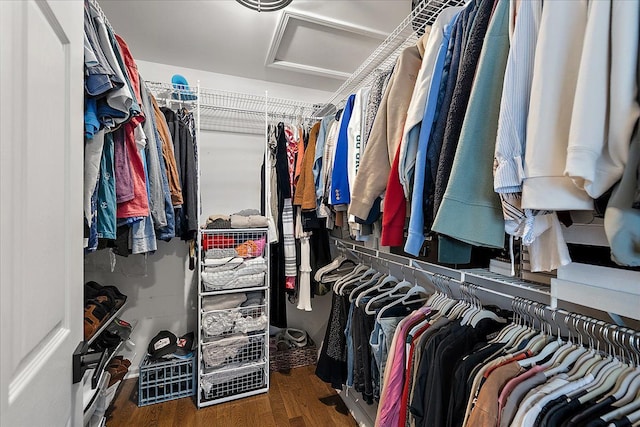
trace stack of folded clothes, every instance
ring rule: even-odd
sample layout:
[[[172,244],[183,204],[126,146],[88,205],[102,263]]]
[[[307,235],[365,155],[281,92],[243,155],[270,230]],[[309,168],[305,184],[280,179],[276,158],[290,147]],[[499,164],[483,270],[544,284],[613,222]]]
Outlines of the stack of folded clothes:
[[[235,294],[203,297],[202,304],[202,327],[204,332],[207,337],[215,337],[232,333],[247,333],[265,330],[267,326],[268,322],[264,307],[264,296],[262,291],[254,291],[256,292],[239,293]]]
[[[228,257],[217,259],[205,259],[204,264],[204,269],[202,276],[203,285],[206,291],[211,291],[227,289],[243,288],[260,286],[264,283],[265,273],[267,269],[267,261],[262,257],[244,259],[240,257]]]
[[[206,229],[230,229],[231,225],[230,216],[228,215],[223,215],[215,214],[209,216],[204,227]]]
[[[259,228],[264,228],[268,227],[268,220],[266,216],[261,215],[259,211],[254,209],[245,209],[231,215],[213,214],[208,217],[205,224],[202,228],[211,230],[234,229]]]
[[[231,228],[235,229],[256,228],[264,228],[268,227],[268,219],[264,216],[261,215],[259,211],[251,209],[245,209],[230,216],[230,222]]]

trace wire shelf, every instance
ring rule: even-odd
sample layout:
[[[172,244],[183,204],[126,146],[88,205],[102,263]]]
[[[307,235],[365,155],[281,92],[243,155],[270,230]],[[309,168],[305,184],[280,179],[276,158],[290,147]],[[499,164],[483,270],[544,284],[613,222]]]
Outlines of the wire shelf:
[[[312,114],[315,109],[314,104],[295,100],[269,97],[267,94],[259,95],[200,88],[177,88],[169,83],[146,81],[147,87],[154,95],[160,105],[172,106],[176,105],[191,109],[200,108],[200,130],[264,135],[266,130],[266,116],[270,121],[289,120],[307,120],[313,118]]]
[[[372,83],[378,72],[390,70],[395,64],[398,57],[403,50],[415,44],[425,30],[426,26],[432,24],[443,9],[447,7],[463,5],[466,0],[424,0],[418,5],[352,74],[320,109],[316,111],[313,115],[321,117],[331,113],[342,104],[349,95],[355,93],[359,88],[367,86]]]

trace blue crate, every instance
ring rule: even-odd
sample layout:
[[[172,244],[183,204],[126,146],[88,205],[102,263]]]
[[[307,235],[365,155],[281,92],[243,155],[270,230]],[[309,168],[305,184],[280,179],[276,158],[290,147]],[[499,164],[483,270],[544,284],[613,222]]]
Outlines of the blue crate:
[[[139,371],[138,392],[138,406],[143,406],[195,395],[196,382],[194,357],[186,359],[173,359],[165,361],[152,361],[147,354],[140,365]]]

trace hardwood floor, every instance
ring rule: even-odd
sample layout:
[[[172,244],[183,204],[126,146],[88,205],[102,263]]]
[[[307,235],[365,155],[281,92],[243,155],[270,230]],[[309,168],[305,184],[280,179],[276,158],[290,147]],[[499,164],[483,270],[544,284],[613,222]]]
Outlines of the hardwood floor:
[[[192,398],[185,398],[138,408],[136,402],[137,379],[125,380],[112,406],[112,410],[107,422],[107,427],[133,426],[156,427],[210,426],[231,427],[302,427],[355,426],[356,424],[341,399],[333,389],[314,375],[315,366],[309,366],[294,369],[287,373],[276,372],[271,374],[270,392],[264,394],[208,407],[198,410]]]

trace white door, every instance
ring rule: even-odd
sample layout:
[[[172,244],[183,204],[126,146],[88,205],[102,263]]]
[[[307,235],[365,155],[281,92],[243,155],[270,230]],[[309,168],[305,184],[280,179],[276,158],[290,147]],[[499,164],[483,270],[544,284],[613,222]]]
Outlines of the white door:
[[[83,2],[78,0],[38,1],[0,0],[0,394],[0,426],[5,427],[24,426],[35,427],[77,425],[83,409],[78,407],[79,387],[72,385],[72,353],[82,338],[83,254],[82,250],[83,112]]]

